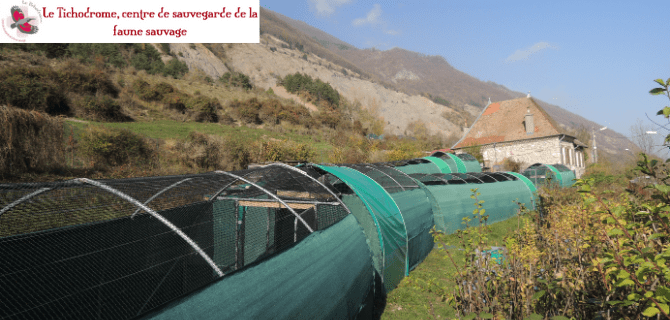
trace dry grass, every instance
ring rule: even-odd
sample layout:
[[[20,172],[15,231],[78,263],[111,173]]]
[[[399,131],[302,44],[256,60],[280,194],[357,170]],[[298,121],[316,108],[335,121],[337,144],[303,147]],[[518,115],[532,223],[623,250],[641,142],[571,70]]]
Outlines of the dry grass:
[[[63,120],[35,111],[28,111],[6,106],[0,106],[0,176],[23,172],[42,171],[60,167],[64,161],[63,138]]]

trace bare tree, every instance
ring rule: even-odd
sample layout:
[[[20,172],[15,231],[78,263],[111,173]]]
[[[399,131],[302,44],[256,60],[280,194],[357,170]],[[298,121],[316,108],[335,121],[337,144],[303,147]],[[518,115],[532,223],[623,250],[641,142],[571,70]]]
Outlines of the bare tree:
[[[631,133],[631,139],[641,150],[643,152],[647,154],[652,154],[654,151],[654,136],[646,132],[654,130],[650,125],[646,125],[642,120],[638,118],[634,124],[630,127]]]

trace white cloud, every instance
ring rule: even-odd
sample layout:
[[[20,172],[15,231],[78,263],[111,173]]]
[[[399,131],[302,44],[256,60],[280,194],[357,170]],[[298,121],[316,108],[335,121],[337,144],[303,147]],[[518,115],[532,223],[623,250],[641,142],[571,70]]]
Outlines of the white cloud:
[[[336,8],[348,3],[352,2],[352,0],[309,0],[312,4],[316,10],[318,14],[323,15],[330,15],[334,13]]]
[[[526,60],[532,55],[547,48],[556,49],[558,48],[546,42],[539,42],[534,44],[527,48],[517,50],[511,55],[505,59],[505,62],[513,62],[521,60]]]
[[[381,22],[380,18],[382,13],[381,6],[378,4],[374,4],[373,9],[368,12],[365,18],[360,18],[353,20],[352,24],[355,26],[359,26],[367,24],[376,24]]]
[[[399,31],[395,30],[388,30],[384,32],[387,34],[391,35],[395,35],[393,36],[398,35],[401,33]]]

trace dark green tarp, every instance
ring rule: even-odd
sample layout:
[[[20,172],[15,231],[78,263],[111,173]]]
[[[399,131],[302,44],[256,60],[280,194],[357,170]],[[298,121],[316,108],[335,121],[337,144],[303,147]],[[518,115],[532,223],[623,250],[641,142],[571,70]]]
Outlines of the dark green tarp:
[[[453,233],[459,229],[464,229],[463,218],[467,217],[474,220],[470,222],[471,226],[478,224],[473,218],[472,211],[476,209],[475,200],[471,198],[473,188],[480,193],[478,200],[484,200],[483,207],[485,214],[489,215],[488,224],[505,220],[516,215],[519,207],[514,200],[524,203],[528,208],[533,205],[533,194],[522,180],[502,181],[490,183],[444,184],[426,184],[428,188],[436,199],[441,212],[436,212],[434,217],[436,228],[448,234]]]
[[[336,167],[317,165],[320,169],[332,174],[348,185],[362,201],[373,219],[374,226],[366,225],[366,220],[361,219],[359,222],[368,235],[376,229],[380,239],[380,249],[382,256],[382,261],[374,265],[381,266],[381,270],[378,270],[382,278],[387,292],[392,291],[409,272],[408,247],[408,237],[405,223],[398,207],[388,192],[372,179],[358,171],[347,167]],[[374,251],[378,249],[370,249]]]
[[[421,263],[434,247],[434,242],[430,230],[434,224],[432,206],[424,190],[418,188],[390,194],[398,206],[402,215],[407,228],[408,242],[408,256],[409,270],[413,270],[419,263]]]
[[[365,237],[355,218],[350,215],[341,221],[327,229],[313,233],[293,247],[261,263],[239,272],[227,275],[213,284],[195,293],[174,302],[158,312],[148,315],[145,319],[191,319],[195,320],[250,319],[350,319],[355,317],[363,307],[361,304],[372,291],[374,275],[371,256]]]

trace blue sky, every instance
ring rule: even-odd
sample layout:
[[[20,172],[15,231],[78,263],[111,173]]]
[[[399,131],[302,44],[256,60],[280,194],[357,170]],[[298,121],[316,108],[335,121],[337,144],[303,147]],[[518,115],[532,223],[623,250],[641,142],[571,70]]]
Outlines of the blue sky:
[[[532,96],[557,105],[630,137],[630,127],[638,117],[649,125],[645,112],[656,121],[666,123],[656,112],[670,102],[666,97],[648,95],[648,91],[654,87],[654,78],[670,78],[670,45],[667,30],[670,1],[650,1],[639,4],[629,1],[426,1],[299,0],[260,0],[260,5],[297,20],[301,20],[359,48],[375,47],[382,50],[397,47],[426,54],[443,56],[452,66],[481,80],[495,82],[524,93],[530,91]],[[661,129],[658,133],[670,133]]]

